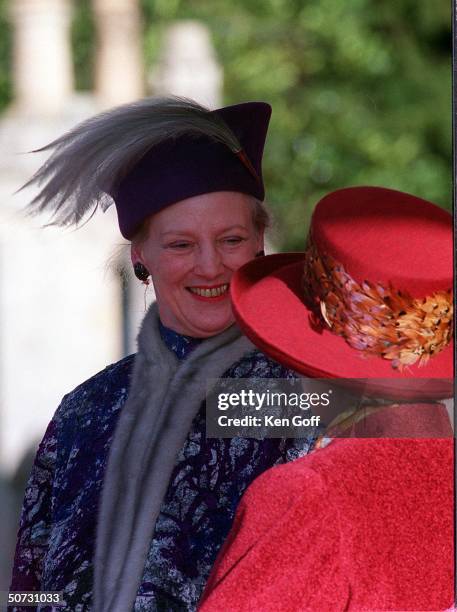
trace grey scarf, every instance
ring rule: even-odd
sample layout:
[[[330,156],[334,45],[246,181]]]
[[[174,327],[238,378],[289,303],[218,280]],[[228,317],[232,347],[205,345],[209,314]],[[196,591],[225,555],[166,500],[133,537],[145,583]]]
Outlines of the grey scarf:
[[[135,359],[132,384],[128,399],[121,412],[112,443],[105,475],[98,518],[94,570],[94,612],[127,612],[132,609],[141,580],[159,512],[168,487],[177,456],[185,441],[194,419],[205,396],[208,379],[220,377],[232,364],[254,348],[235,324],[218,335],[203,341],[182,363],[164,344],[159,331],[157,306],[153,303],[144,319],[138,339],[138,352]]]

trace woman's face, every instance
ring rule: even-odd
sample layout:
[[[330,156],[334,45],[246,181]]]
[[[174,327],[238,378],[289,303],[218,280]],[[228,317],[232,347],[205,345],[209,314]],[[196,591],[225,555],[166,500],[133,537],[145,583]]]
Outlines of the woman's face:
[[[263,247],[263,232],[257,232],[253,223],[253,200],[250,196],[235,192],[216,192],[197,196],[181,201],[162,210],[151,217],[147,239],[138,244],[132,245],[132,262],[142,262],[151,275],[155,291],[161,320],[164,325],[180,333],[196,337],[208,337],[220,333],[234,322],[228,288],[233,272],[256,255]]]

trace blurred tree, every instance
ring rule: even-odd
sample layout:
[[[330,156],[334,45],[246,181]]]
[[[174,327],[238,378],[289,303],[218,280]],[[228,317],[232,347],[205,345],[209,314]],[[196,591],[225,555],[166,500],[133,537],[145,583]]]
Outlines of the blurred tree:
[[[12,98],[12,84],[11,80],[12,58],[12,41],[11,30],[8,15],[8,0],[0,0],[0,112],[9,104]]]
[[[142,0],[146,24],[146,57],[153,62],[164,26],[171,19],[197,18],[207,23],[213,32],[215,45],[225,72],[225,101],[229,103],[243,100],[264,99],[273,105],[273,114],[264,165],[268,199],[280,223],[282,248],[302,248],[310,212],[320,197],[331,190],[350,185],[363,184],[379,185],[408,191],[451,209],[451,18],[448,0],[418,4],[410,0],[349,0],[343,3],[339,0],[229,0],[209,3],[205,0]]]
[[[411,0],[320,0],[220,0],[212,4],[206,0],[141,0],[145,23],[145,56],[149,65],[155,60],[164,28],[174,19],[200,19],[210,27],[225,74],[225,103],[258,99],[268,100],[274,109],[264,163],[268,199],[280,224],[281,248],[302,248],[310,212],[320,197],[331,190],[350,185],[363,184],[380,185],[407,191],[451,209],[451,16],[448,0],[418,3]],[[75,4],[73,39],[77,87],[84,89],[92,85],[91,69],[94,52],[94,33],[89,0],[78,0]],[[10,72],[11,39],[5,16],[7,0],[0,0],[0,111],[11,98]]]
[[[96,42],[95,37],[95,27],[91,5],[91,0],[78,0],[74,5],[74,16],[71,34],[75,75],[76,89],[81,90],[90,90],[93,86],[93,77],[95,53]]]

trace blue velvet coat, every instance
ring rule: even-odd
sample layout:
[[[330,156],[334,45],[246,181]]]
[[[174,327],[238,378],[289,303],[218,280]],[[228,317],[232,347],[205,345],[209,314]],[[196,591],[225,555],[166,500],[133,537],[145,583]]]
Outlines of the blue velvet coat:
[[[128,395],[134,359],[131,355],[105,369],[64,397],[41,442],[27,487],[20,523],[11,590],[63,591],[66,606],[57,608],[63,612],[82,612],[91,609],[94,546],[98,505],[108,453],[117,420]],[[307,453],[314,439],[313,431],[306,440],[205,439],[205,407],[203,403],[177,459],[167,494],[162,506],[133,611],[188,611],[195,610],[217,554],[230,528],[241,495],[253,480],[271,466],[294,459]],[[224,376],[236,378],[288,378],[297,376],[256,350],[229,368]],[[193,347],[190,339],[165,329],[161,338],[182,360]],[[43,606],[36,610],[51,610]]]

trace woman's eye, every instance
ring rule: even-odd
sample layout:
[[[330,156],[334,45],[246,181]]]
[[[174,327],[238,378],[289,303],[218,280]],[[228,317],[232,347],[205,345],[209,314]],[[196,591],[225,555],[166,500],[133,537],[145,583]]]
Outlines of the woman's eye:
[[[223,240],[226,244],[231,245],[235,245],[240,243],[245,240],[243,237],[237,236],[232,236],[224,239]]]
[[[173,249],[176,250],[184,250],[190,248],[191,244],[190,242],[175,242],[168,245],[167,244],[167,248]]]

